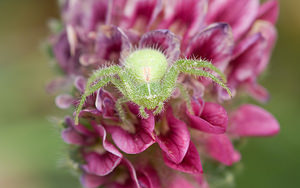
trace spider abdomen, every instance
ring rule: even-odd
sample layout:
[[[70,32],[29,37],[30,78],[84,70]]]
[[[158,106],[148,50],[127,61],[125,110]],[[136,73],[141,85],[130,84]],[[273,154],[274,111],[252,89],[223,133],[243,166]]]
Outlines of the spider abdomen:
[[[163,53],[157,50],[152,49],[148,48],[150,49],[144,49],[138,50],[130,54],[125,60],[125,66],[128,71],[135,77],[135,79],[141,83],[150,83],[157,82],[161,80],[165,74],[168,66],[167,59]]]

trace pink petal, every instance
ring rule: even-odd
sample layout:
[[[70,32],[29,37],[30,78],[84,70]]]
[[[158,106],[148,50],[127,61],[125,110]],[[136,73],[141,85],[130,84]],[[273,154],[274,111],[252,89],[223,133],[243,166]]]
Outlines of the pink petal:
[[[246,104],[247,105],[243,105],[239,108],[231,115],[230,120],[230,127],[229,132],[234,135],[241,136],[272,136],[278,133],[280,129],[279,124],[277,121],[270,113],[259,107],[254,105]]]
[[[226,131],[227,123],[228,119],[226,110],[220,105],[215,103],[211,103],[209,102],[204,104],[203,110],[200,115],[197,116],[197,111],[195,111],[201,103],[198,103],[199,100],[196,100],[192,102],[192,106],[194,110],[195,114],[196,115],[190,114],[186,109],[186,113],[189,119],[189,124],[191,127],[204,132],[217,134],[221,134],[225,132]]]
[[[190,135],[186,125],[184,122],[177,119],[174,116],[171,108],[169,107],[164,118],[166,118],[167,124],[162,126],[168,126],[168,131],[165,133],[161,134],[156,137],[156,140],[160,147],[164,152],[164,155],[168,157],[168,159],[177,164],[182,162],[183,158],[184,158],[189,147],[190,141]]]
[[[108,126],[107,128],[111,135],[114,142],[120,149],[126,153],[131,154],[135,154],[143,152],[146,149],[152,145],[155,141],[153,133],[154,129],[155,122],[154,121],[154,116],[150,113],[148,119],[138,119],[138,124],[135,124],[135,132],[133,133],[130,132],[125,130],[118,126]],[[138,110],[136,107],[135,110],[130,110],[137,116],[138,114]]]
[[[179,175],[176,175],[172,180],[169,185],[170,188],[194,188],[196,187],[192,185],[188,180],[183,177]]]
[[[56,106],[57,106],[62,109],[66,109],[70,107],[73,104],[74,100],[73,96],[72,96],[68,94],[64,94],[57,96],[55,100],[55,102]]]
[[[234,58],[230,63],[233,68],[228,79],[229,79],[229,83],[233,82],[243,82],[249,80],[255,80],[256,78],[256,70],[263,55],[264,49],[266,46],[266,42],[261,33],[257,33],[257,34],[249,36],[238,44],[235,50],[234,54]]]
[[[144,188],[161,188],[161,185],[160,180],[157,173],[151,166],[147,166],[147,167],[141,170],[137,173],[138,181],[141,187]]]
[[[138,180],[136,172],[134,167],[130,161],[124,158],[122,161],[122,164],[127,167],[128,171],[129,171],[130,177],[132,181],[134,186],[127,187],[129,188],[133,187],[137,188],[141,188],[138,182]]]
[[[147,33],[142,36],[139,43],[139,47],[144,48],[156,48],[163,52],[172,60],[177,60],[180,54],[180,42],[179,38],[168,30],[156,30]]]
[[[118,166],[121,161],[121,159],[120,157],[108,152],[102,153],[104,154],[99,154],[95,152],[91,152],[84,155],[84,158],[87,164],[83,165],[82,167],[86,172],[100,176],[104,176],[110,173]]]
[[[132,47],[128,37],[127,36],[124,32],[124,31],[119,28],[115,26],[101,26],[101,31],[97,33],[96,39],[95,52],[97,56],[107,61],[113,61],[118,62],[121,52],[124,52],[130,50],[131,48]]]
[[[257,19],[260,19],[268,21],[273,24],[275,24],[277,20],[279,13],[279,4],[277,0],[269,0],[260,6],[258,14]]]
[[[251,83],[247,85],[247,90],[250,95],[257,100],[261,102],[266,103],[269,99],[270,97],[268,91],[262,86],[256,83]]]
[[[101,112],[102,116],[107,119],[112,119],[116,120],[117,119],[116,115],[115,106],[115,101],[116,99],[108,92],[103,89],[99,89],[97,93],[96,102],[95,100],[95,105],[98,111]]]
[[[120,163],[122,158],[122,154],[115,148],[116,147],[106,140],[106,131],[103,126],[99,125],[98,126],[95,122],[91,122],[94,129],[98,132],[100,138],[102,138],[102,144],[105,151],[102,153],[91,152],[84,154],[84,158],[87,163],[87,164],[82,166],[82,167],[86,172],[100,176],[103,176],[108,174],[114,170]]]
[[[78,91],[82,94],[84,93],[86,85],[86,79],[82,76],[78,76],[75,78],[74,85]]]
[[[159,27],[162,28],[171,30],[173,32],[178,35],[182,35],[185,37],[183,38],[188,38],[196,33],[200,28],[203,24],[205,13],[206,15],[207,1],[205,0],[167,0],[169,1],[165,1],[165,4],[164,17]]]
[[[156,18],[160,12],[162,8],[162,1],[160,0],[127,0],[127,2],[125,6],[122,19],[120,24],[122,28],[133,28],[139,31],[144,32],[153,22]]]
[[[233,164],[234,163],[239,161],[241,157],[239,153],[240,152],[235,151],[230,139],[224,134],[220,135],[209,135],[206,141],[206,149],[209,155],[216,160],[217,160],[222,163],[229,166]]]
[[[208,11],[206,19],[207,23],[221,22],[225,22],[229,24],[232,28],[235,40],[238,40],[250,27],[252,23],[255,19],[258,11],[259,5],[259,0],[226,0],[228,1],[220,0],[210,0],[209,2]]]
[[[61,135],[64,141],[69,144],[72,144],[81,146],[85,144],[85,137],[77,132],[74,128],[70,127],[68,127],[68,128],[62,131]]]
[[[195,146],[192,142],[190,142],[188,150],[184,158],[181,163],[177,164],[170,160],[168,158],[165,153],[163,153],[163,157],[166,165],[173,169],[188,173],[192,174],[196,174],[203,173],[202,167],[199,154]]]
[[[103,184],[106,180],[106,178],[104,177],[93,175],[85,173],[85,174],[82,175],[80,179],[81,180],[81,184],[86,188],[97,188]]]
[[[209,26],[203,30],[193,37],[188,45],[185,53],[187,57],[199,59],[203,59],[211,61],[216,66],[221,70],[225,70],[230,59],[232,54],[234,41],[233,40],[231,29],[229,25],[224,23],[216,23],[218,24],[213,24]]]
[[[273,25],[268,22],[264,21],[256,21],[253,26],[252,30],[249,32],[254,33],[261,33],[266,42],[266,45],[263,51],[263,55],[256,70],[256,74],[258,75],[262,73],[268,65],[271,54],[275,43],[277,38],[277,33],[276,29]]]

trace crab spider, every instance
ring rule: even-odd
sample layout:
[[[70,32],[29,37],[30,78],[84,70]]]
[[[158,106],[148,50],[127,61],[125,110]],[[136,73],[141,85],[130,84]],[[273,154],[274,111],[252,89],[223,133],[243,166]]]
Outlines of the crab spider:
[[[178,88],[183,96],[189,107],[190,107],[190,102],[189,97],[184,88],[180,83],[177,83],[177,79],[180,73],[211,78],[215,82],[225,89],[231,95],[230,89],[223,83],[227,81],[223,73],[209,62],[201,60],[183,59],[178,60],[169,67],[166,56],[160,51],[152,49],[143,49],[132,52],[124,61],[124,66],[119,66],[115,65],[96,70],[92,76],[88,79],[85,91],[81,98],[81,99],[76,111],[75,123],[78,124],[78,119],[79,115],[87,96],[93,93],[110,82],[124,95],[116,101],[116,108],[122,121],[126,122],[125,113],[121,104],[131,101],[139,106],[140,115],[144,118],[149,117],[144,109],[153,110],[155,115],[160,113],[163,109],[164,102],[171,96],[175,88]],[[202,69],[203,68],[207,68],[215,72],[220,76],[222,80],[219,79],[212,74]]]

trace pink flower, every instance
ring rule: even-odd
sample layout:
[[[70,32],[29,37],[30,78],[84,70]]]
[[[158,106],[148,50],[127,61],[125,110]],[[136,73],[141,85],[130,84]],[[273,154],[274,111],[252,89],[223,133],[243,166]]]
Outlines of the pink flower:
[[[116,101],[120,96],[110,84],[88,96],[79,115],[82,122],[76,126],[70,117],[65,118],[65,127],[62,133],[63,140],[72,147],[71,160],[78,165],[81,173],[81,183],[88,188],[96,188],[100,186],[126,188],[157,188],[164,187],[171,188],[182,187],[193,188],[200,187],[205,188],[209,187],[209,179],[206,180],[206,165],[215,162],[228,166],[240,161],[241,155],[232,143],[241,137],[258,136],[271,136],[279,133],[279,124],[270,113],[257,106],[246,104],[231,112],[232,104],[239,96],[241,92],[245,92],[256,99],[263,102],[267,101],[269,95],[265,88],[257,83],[257,79],[267,67],[277,35],[274,25],[278,16],[278,1],[272,0],[260,5],[258,0],[146,0],[84,0],[64,0],[61,7],[63,28],[49,37],[54,57],[65,76],[52,82],[48,87],[49,91],[63,90],[65,92],[56,98],[56,105],[63,110],[78,106],[78,97],[84,93],[86,80],[95,69],[113,64],[122,66],[123,56],[130,53],[133,48],[155,48],[164,52],[170,64],[179,58],[192,58],[209,60],[225,74],[234,97],[230,98],[226,92],[207,79],[180,76],[178,80],[189,91],[191,102],[191,112],[185,102],[174,90],[173,96],[166,102],[164,112],[154,117],[153,111],[145,111],[149,116],[146,120],[139,116],[138,107],[129,102],[123,105],[129,122],[121,122],[116,109]],[[220,104],[228,99],[226,105]]]

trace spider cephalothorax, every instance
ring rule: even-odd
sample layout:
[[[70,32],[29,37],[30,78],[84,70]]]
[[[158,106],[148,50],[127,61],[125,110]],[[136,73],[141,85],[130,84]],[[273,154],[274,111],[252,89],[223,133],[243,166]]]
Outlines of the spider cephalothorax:
[[[131,101],[139,106],[140,114],[143,118],[147,118],[148,114],[145,112],[145,108],[149,110],[154,110],[154,114],[158,114],[162,111],[164,103],[172,94],[175,88],[179,88],[182,94],[185,94],[184,87],[179,83],[177,83],[177,79],[180,73],[183,73],[198,76],[208,77],[225,89],[230,95],[230,91],[223,82],[226,82],[223,73],[213,66],[210,62],[201,60],[180,59],[169,66],[166,56],[161,52],[154,49],[147,48],[145,49],[140,49],[133,52],[124,59],[124,65],[122,66],[113,65],[106,68],[99,69],[88,79],[85,91],[83,95],[76,111],[75,123],[78,124],[78,117],[81,110],[86,99],[85,98],[110,82],[121,92],[123,96],[117,100],[116,105],[117,110],[121,119],[125,122],[125,115],[122,107],[122,103]],[[207,68],[219,74],[223,81],[220,80],[212,74],[202,69],[203,68]],[[189,106],[189,101],[188,97],[185,97],[188,104]]]

